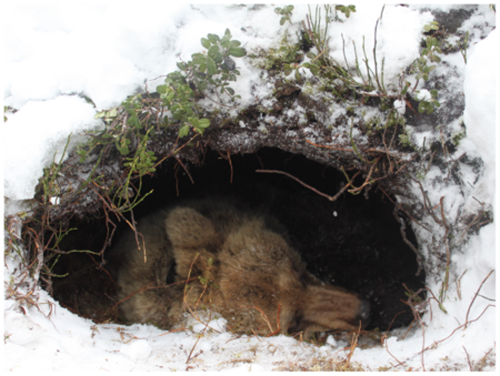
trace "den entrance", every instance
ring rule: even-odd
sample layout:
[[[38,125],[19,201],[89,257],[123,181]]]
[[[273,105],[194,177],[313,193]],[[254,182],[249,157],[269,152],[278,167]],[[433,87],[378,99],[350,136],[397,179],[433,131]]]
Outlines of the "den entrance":
[[[405,304],[407,297],[406,292],[424,287],[425,275],[423,271],[416,277],[418,267],[415,252],[404,242],[399,224],[394,216],[394,206],[390,199],[375,186],[366,193],[355,195],[346,192],[332,202],[288,176],[276,172],[270,173],[255,172],[259,170],[274,170],[286,172],[320,192],[333,196],[345,185],[346,180],[342,172],[309,160],[302,156],[285,152],[278,149],[264,148],[253,154],[227,156],[224,152],[208,151],[200,165],[179,162],[172,158],[158,169],[155,176],[143,180],[143,192],[153,191],[134,211],[135,220],[169,203],[192,198],[223,197],[240,200],[277,218],[287,227],[293,246],[300,252],[310,272],[322,280],[358,293],[370,300],[372,315],[368,330],[378,328],[383,331],[409,325],[414,318],[411,309]],[[99,256],[86,253],[75,252],[60,258],[53,272],[63,277],[53,279],[52,290],[54,298],[73,312],[99,323],[111,320],[120,321],[115,296],[118,287],[113,276],[120,259],[104,254],[105,264]],[[100,251],[103,247],[107,231],[104,217],[92,221],[71,223],[73,228],[79,228],[66,237],[60,249]],[[408,224],[406,228],[406,239],[416,245],[415,237]],[[127,225],[119,222],[113,239],[118,238]]]

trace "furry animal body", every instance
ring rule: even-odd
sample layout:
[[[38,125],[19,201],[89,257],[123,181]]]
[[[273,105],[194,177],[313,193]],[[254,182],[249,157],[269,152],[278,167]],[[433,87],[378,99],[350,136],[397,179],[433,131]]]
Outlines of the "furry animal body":
[[[278,221],[268,216],[241,209],[226,202],[205,200],[190,202],[157,212],[139,221],[138,230],[144,237],[138,237],[142,249],[138,249],[134,233],[128,233],[114,246],[114,250],[122,262],[118,275],[118,283],[122,288],[118,296],[123,314],[127,323],[151,323],[165,329],[170,328],[179,322],[185,312],[210,309],[224,317],[232,331],[265,335],[273,333],[293,334],[302,332],[307,339],[315,332],[337,329],[342,330],[357,330],[360,326],[365,327],[369,319],[369,302],[354,293],[322,282],[308,272],[298,252],[291,247],[286,231]]]

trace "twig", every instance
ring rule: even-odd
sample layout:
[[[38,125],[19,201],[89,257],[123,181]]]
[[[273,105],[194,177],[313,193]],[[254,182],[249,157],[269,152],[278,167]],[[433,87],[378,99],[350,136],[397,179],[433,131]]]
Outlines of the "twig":
[[[341,194],[343,194],[347,189],[351,183],[349,182],[342,188],[340,190],[335,196],[330,196],[321,192],[320,192],[316,189],[303,182],[299,179],[288,173],[278,170],[262,170],[258,169],[260,170],[256,170],[256,172],[261,173],[277,173],[282,174],[291,178],[307,188],[318,194],[323,197],[324,197],[333,202],[339,198]],[[353,180],[358,174],[359,176],[360,172],[357,172],[352,178]]]
[[[444,207],[443,202],[444,196],[442,196],[440,200],[441,212],[442,219],[445,230],[444,240],[447,258],[446,271],[441,293],[441,303],[443,302],[445,295],[446,291],[448,290],[449,272],[451,258],[449,246],[449,237],[448,239],[449,230],[444,213]]]
[[[273,332],[266,336],[267,337],[269,337],[274,335],[280,332],[281,328],[280,323],[280,318],[281,304],[278,304],[277,321],[277,329]]]
[[[467,361],[469,366],[470,371],[473,372],[473,370],[469,356],[469,355],[465,347],[463,345],[462,348],[463,348],[465,352],[467,357]]]
[[[140,235],[142,238],[143,251],[144,263],[148,262],[147,261],[147,253],[146,244],[144,236],[140,233],[138,233],[136,226],[136,222],[134,216],[133,210],[130,210],[131,214],[131,223],[133,227],[134,234],[136,242],[137,245],[139,250],[140,250],[138,235]]]
[[[389,351],[388,347],[388,343],[387,339],[388,339],[386,334],[384,334],[382,338],[382,339],[384,342],[386,350],[389,354],[389,355],[395,359],[398,363],[399,364],[395,365],[396,367],[404,364],[405,363],[400,361]]]
[[[376,23],[374,33],[374,44],[373,51],[375,70],[375,78],[380,91],[384,93],[385,93],[385,89],[383,86],[383,82],[382,80],[382,85],[380,84],[378,75],[377,60],[376,50],[377,48],[377,32],[379,23],[382,19],[383,13],[385,8],[385,4],[382,8],[380,16],[377,20]],[[383,69],[381,73],[383,74]]]
[[[365,180],[365,181],[360,187],[349,190],[350,193],[355,194],[359,193],[366,185],[371,184],[371,182],[369,181],[374,170],[377,165],[378,161],[380,160],[381,156],[378,157],[371,162],[369,162],[373,164],[372,165]]]
[[[398,215],[399,211],[399,205],[394,205],[393,215],[397,221],[401,224],[400,228],[400,232],[402,236],[404,242],[413,250],[416,255],[418,265],[418,269],[415,275],[419,276],[422,269],[422,259],[420,254],[417,248],[407,239],[406,232],[406,224],[403,218]]]
[[[393,109],[391,109],[387,117],[387,121],[384,127],[384,130],[382,139],[385,150],[385,152],[389,161],[389,172],[392,172],[393,170],[393,166],[392,161],[390,158],[390,154],[386,144],[385,138],[387,129],[388,127],[390,117],[393,111]]]
[[[475,223],[479,221],[479,219],[483,214],[483,212],[479,212],[474,218],[463,233],[459,241],[459,244],[463,239],[464,237],[470,229]]]
[[[469,321],[459,326],[452,331],[447,337],[440,340],[436,341],[431,345],[424,349],[422,352],[429,349],[433,348],[436,344],[443,342],[448,339],[455,333],[460,329],[464,328],[465,326],[470,324],[479,320],[489,307],[497,307],[494,305],[488,304],[479,316],[475,319]]]
[[[385,333],[386,336],[389,332],[394,322],[397,317],[398,316],[403,313],[405,313],[405,311],[401,311],[399,312],[395,315],[391,321],[391,322],[388,328]]]
[[[192,184],[195,184],[193,179],[191,175],[186,167],[182,162],[180,158],[176,158],[177,162],[181,165],[188,176]]]
[[[472,300],[470,305],[469,306],[467,311],[466,318],[465,328],[467,327],[468,321],[468,317],[472,306],[482,287],[486,281],[494,271],[495,270],[491,270],[485,278],[481,283]]]
[[[411,303],[411,299],[412,299],[414,295],[418,294],[418,292],[408,298],[408,304],[412,310],[412,311],[414,315],[418,320],[420,324],[422,331],[422,343],[421,362],[422,366],[424,373],[425,371],[424,353],[425,349],[425,332],[424,325],[422,321],[421,317],[417,310],[415,309]]]
[[[154,283],[154,281],[152,281],[150,282],[141,288],[134,292],[130,294],[121,300],[116,303],[113,307],[112,310],[116,309],[118,306],[120,304],[125,301],[129,299],[133,296],[140,292],[147,290],[147,289],[150,285]]]
[[[479,320],[487,310],[487,309],[491,307],[495,307],[495,305],[488,304],[478,317],[463,324],[454,329],[448,336],[440,340],[436,341],[432,344],[424,348],[419,352],[413,356],[405,360],[402,364],[398,364],[397,366],[401,365],[405,363],[416,356],[421,355],[422,359],[422,365],[423,363],[423,355],[425,351],[434,348],[440,343],[444,342],[448,339],[460,329],[474,322]],[[421,289],[418,291],[409,298],[408,302],[417,294],[425,289]],[[407,303],[410,307],[414,313],[414,316],[417,317],[415,312],[413,307],[411,304]],[[422,326],[423,336],[423,340],[425,343],[425,332]],[[433,295],[431,291],[427,287],[426,289]],[[435,297],[433,298],[437,301]],[[431,319],[432,321],[432,316]]]
[[[464,275],[467,271],[467,268],[458,279],[457,282],[457,294],[459,298],[460,301],[462,299],[461,294],[461,280]]]
[[[191,359],[191,356],[198,343],[202,337],[205,333],[208,327],[208,325],[211,320],[212,313],[212,309],[210,309],[209,312],[209,317],[202,332],[198,337],[190,352],[186,361],[186,364],[188,364],[192,358]],[[200,353],[199,353],[193,357],[194,358],[198,356],[202,353],[203,353],[203,350],[200,350]]]
[[[231,168],[230,183],[234,182],[233,181],[233,167],[230,154],[229,151],[229,149],[227,149],[227,157],[229,161],[230,167]]]
[[[241,306],[239,307],[245,308],[249,308],[258,310],[261,314],[265,322],[268,326],[272,334],[273,333],[274,333],[272,326],[269,319],[265,313],[259,308],[255,306]]]
[[[432,206],[429,199],[426,194],[420,181],[416,180],[417,179],[409,178],[418,184],[422,193],[424,201],[424,207],[426,210],[432,217],[437,224],[442,225],[444,224],[438,219],[436,215],[432,210]]]
[[[358,330],[358,331],[353,333],[353,340],[352,338],[349,354],[346,361],[345,367],[348,367],[353,354],[355,349],[357,346],[357,344],[361,329],[361,320],[360,322]]]
[[[172,152],[172,154],[176,154],[182,149],[189,144],[193,140],[200,135],[200,133],[196,133],[193,137],[177,149]]]

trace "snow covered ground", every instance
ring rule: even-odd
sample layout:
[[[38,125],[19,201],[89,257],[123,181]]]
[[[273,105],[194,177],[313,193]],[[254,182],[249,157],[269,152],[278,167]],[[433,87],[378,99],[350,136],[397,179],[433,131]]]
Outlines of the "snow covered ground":
[[[82,131],[102,126],[94,117],[97,111],[118,105],[126,96],[143,89],[146,81],[150,90],[163,81],[159,77],[175,70],[179,59],[189,60],[191,54],[201,50],[200,39],[210,33],[222,35],[227,27],[249,52],[256,47],[268,48],[278,43],[282,28],[273,7],[186,5],[163,2],[143,3],[139,6],[75,4],[67,2],[63,5],[11,5],[4,7],[4,104],[18,111],[6,113],[8,120],[3,129],[4,184],[7,215],[23,211],[23,201],[33,197],[35,187],[44,167],[59,159],[70,133],[73,145],[82,140]],[[214,320],[211,330],[197,336],[205,327],[192,321],[193,330],[166,334],[153,326],[107,324],[97,325],[62,308],[44,290],[37,290],[38,307],[22,308],[14,299],[6,299],[4,305],[4,369],[27,371],[68,370],[74,371],[229,370],[323,370],[348,356],[347,342],[329,338],[325,346],[318,347],[281,336],[269,338],[235,337],[224,329],[224,319]],[[425,331],[414,329],[403,339],[406,329],[392,332],[382,347],[356,348],[350,362],[365,369],[466,370],[484,360],[489,365],[496,357],[496,318],[495,299],[495,272],[481,285],[490,272],[495,269],[495,227],[494,222],[482,228],[476,236],[471,237],[465,251],[452,256],[453,273],[445,305],[447,315],[431,300],[432,314],[424,315]],[[464,89],[466,101],[464,117],[468,137],[462,140],[457,153],[479,154],[485,163],[484,173],[464,197],[452,187],[446,192],[447,210],[454,211],[453,203],[465,200],[472,214],[477,208],[477,200],[494,207],[496,165],[495,161],[496,53],[500,44],[496,30],[483,40],[495,23],[495,13],[483,4],[461,27],[471,33],[467,66],[459,52],[446,56],[446,62],[458,73],[455,84]],[[387,6],[378,36],[378,54],[386,57],[386,78],[392,79],[418,56],[423,27],[434,19],[431,14],[416,7]],[[332,47],[342,54],[340,32],[349,44],[353,39],[359,47],[365,35],[370,52],[374,27],[381,10],[381,4],[357,5],[357,11],[343,23],[334,23],[330,29]],[[237,59],[242,76],[233,87],[242,97],[241,106],[251,103],[250,82],[263,94],[270,92],[259,77],[260,71],[243,59]],[[12,254],[5,257],[4,278],[6,288],[16,282],[17,255]],[[293,23],[306,18],[308,6],[295,6],[292,17]],[[427,287],[434,292],[439,290],[441,281],[428,276]],[[75,94],[83,94],[94,101],[96,108]],[[442,192],[436,192],[430,201],[438,202]],[[431,346],[422,356],[421,349]],[[452,6],[440,6],[445,11]]]

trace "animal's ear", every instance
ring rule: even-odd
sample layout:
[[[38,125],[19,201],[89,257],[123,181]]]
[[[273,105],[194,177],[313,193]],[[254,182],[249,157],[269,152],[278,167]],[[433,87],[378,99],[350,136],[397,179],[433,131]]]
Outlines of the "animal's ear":
[[[217,238],[216,230],[214,224],[210,220],[194,209],[187,207],[179,207],[172,210],[168,215],[165,221],[166,231],[168,237],[174,247],[185,248],[194,248],[205,247],[209,244],[213,244]]]

